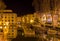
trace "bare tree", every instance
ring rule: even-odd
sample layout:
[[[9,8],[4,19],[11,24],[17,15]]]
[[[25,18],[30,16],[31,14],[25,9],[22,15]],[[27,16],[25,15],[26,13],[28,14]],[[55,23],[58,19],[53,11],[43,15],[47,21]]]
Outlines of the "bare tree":
[[[49,10],[50,8],[50,2],[49,4],[50,0],[33,0],[33,5],[35,9],[35,11],[44,12]]]
[[[33,5],[35,9],[35,11],[39,11],[40,7],[40,0],[33,0],[32,6]]]
[[[60,8],[60,4],[59,6],[60,2],[60,0],[33,0],[33,5],[35,9],[35,11],[43,12],[47,12],[51,10],[55,10]]]

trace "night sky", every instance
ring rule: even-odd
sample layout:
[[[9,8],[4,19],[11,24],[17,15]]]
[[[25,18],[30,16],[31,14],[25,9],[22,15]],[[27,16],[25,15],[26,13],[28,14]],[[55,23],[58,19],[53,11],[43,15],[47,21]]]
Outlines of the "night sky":
[[[34,0],[4,0],[4,1],[7,6],[6,10],[7,9],[11,9],[19,15],[22,16],[20,15],[25,15],[30,13],[30,14],[34,12],[34,8],[32,6],[32,1]]]

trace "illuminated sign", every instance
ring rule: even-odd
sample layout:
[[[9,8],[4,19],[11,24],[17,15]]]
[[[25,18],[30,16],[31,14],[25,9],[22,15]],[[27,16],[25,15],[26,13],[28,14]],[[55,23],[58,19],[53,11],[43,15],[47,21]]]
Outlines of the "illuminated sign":
[[[47,14],[47,22],[52,22],[52,18],[51,14]]]
[[[41,22],[46,22],[46,15],[45,14],[43,15],[41,20],[43,21]]]

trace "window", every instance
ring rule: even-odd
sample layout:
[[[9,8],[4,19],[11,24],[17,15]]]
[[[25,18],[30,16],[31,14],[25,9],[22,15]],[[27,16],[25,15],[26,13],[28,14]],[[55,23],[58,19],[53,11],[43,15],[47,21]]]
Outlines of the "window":
[[[13,19],[12,22],[14,21]]]
[[[14,32],[14,30],[11,31]]]
[[[49,14],[47,16],[47,22],[50,23],[52,22],[52,16],[53,15]]]
[[[20,24],[20,22],[16,23],[19,24]]]
[[[14,33],[11,34],[14,35]]]
[[[7,20],[4,21],[7,22]]]
[[[13,38],[15,36],[10,36]]]
[[[5,18],[6,18],[6,17],[5,16]]]
[[[10,35],[10,33],[7,34]]]
[[[0,18],[3,18],[1,15]]]
[[[3,32],[2,28],[1,30],[0,28],[0,32]]]
[[[13,22],[12,24],[14,24]]]
[[[13,16],[12,18],[14,18]]]
[[[10,20],[7,21],[10,22]]]

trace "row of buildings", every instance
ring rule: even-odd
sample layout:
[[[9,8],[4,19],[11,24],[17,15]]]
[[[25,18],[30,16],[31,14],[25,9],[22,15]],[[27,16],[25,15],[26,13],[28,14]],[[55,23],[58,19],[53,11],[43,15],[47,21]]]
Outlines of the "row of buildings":
[[[24,31],[25,34],[27,34],[29,36],[28,34],[30,33],[31,34],[32,33],[33,35],[35,35],[35,31],[30,31],[30,32],[27,32],[26,29],[28,29],[26,28],[28,26],[29,29],[29,25],[28,24],[31,24],[37,26],[38,25],[38,28],[41,24],[46,25],[45,23],[47,23],[47,25],[51,25],[55,27],[55,26],[58,26],[60,28],[60,26],[56,24],[59,24],[60,18],[59,16],[60,15],[58,11],[58,14],[55,12],[54,13],[48,12],[48,13],[34,13],[34,14],[28,14],[28,15],[21,16],[19,18],[16,13],[13,13],[13,11],[12,10],[0,10],[0,31],[1,32],[0,35],[2,35],[2,37],[4,37],[5,40],[6,38],[16,38],[17,35],[17,30],[18,28],[23,27]],[[52,23],[52,24],[49,24]],[[32,32],[30,33],[30,32]],[[26,29],[25,29],[26,28]],[[25,33],[26,32],[26,33]],[[3,34],[3,35],[2,34]]]
[[[35,18],[38,17],[35,15],[37,14],[30,14],[19,17],[18,17],[16,13],[12,13],[14,12],[11,10],[0,10],[0,32],[2,33],[0,33],[4,38],[16,38],[17,34],[17,28],[20,27],[21,27],[21,24],[23,28],[24,26],[22,25],[29,23],[33,23]],[[37,17],[35,17],[35,16],[36,16]],[[2,34],[3,34],[4,35],[2,35]]]
[[[21,23],[22,22],[22,26],[24,27],[23,25],[25,25],[28,26],[29,29],[29,25],[28,24],[32,24],[33,26],[35,26],[35,27],[41,27],[42,28],[46,27],[46,29],[49,29],[47,30],[48,36],[50,33],[51,35],[56,35],[57,34],[57,37],[60,35],[60,33],[58,29],[60,29],[60,17],[59,16],[60,16],[59,10],[58,11],[57,10],[56,11],[55,10],[51,12],[47,12],[47,13],[36,13],[36,12],[33,14],[24,15],[25,16],[17,17],[18,22],[20,22]],[[54,41],[60,41],[60,39],[57,38],[54,36]],[[18,27],[21,27],[21,24],[18,24]],[[41,25],[44,25],[44,27],[41,26]],[[48,26],[47,28],[46,26]],[[36,35],[36,33],[34,35]],[[26,24],[27,24],[27,25]],[[56,39],[55,38],[56,38]],[[52,41],[53,41],[53,40]]]
[[[28,28],[29,28],[29,25],[28,24],[31,24],[35,26],[37,26],[40,27],[41,24],[45,26],[47,22],[47,25],[51,26],[51,25],[53,26],[56,27],[57,25],[60,28],[60,25],[57,24],[60,24],[60,17],[59,16],[60,16],[60,13],[59,14],[60,10],[56,10],[59,9],[60,6],[59,5],[59,2],[57,0],[54,0],[52,1],[52,0],[50,0],[48,1],[48,0],[41,0],[41,2],[39,1],[37,2],[37,0],[34,1],[38,3],[39,2],[39,5],[37,4],[35,5],[35,9],[36,11],[39,11],[34,13],[34,14],[28,14],[28,15],[24,15],[24,16],[18,17],[16,13],[13,13],[13,11],[12,10],[5,10],[6,7],[2,4],[2,1],[0,1],[1,5],[0,8],[1,10],[0,10],[0,36],[2,36],[2,38],[4,38],[6,40],[8,38],[9,39],[10,38],[11,39],[11,38],[16,38],[17,37],[17,29],[21,27],[24,29],[24,33],[27,34],[29,36],[28,34],[31,34],[31,33],[35,36],[35,31],[32,31],[31,29],[27,29],[27,26],[28,26]],[[50,9],[53,9],[50,11]],[[40,10],[41,10],[41,13],[40,13]],[[42,3],[40,4],[40,3]],[[53,4],[55,4],[53,5]],[[4,7],[2,8],[2,7]],[[42,7],[40,8],[40,7]],[[41,9],[41,8],[43,8]],[[51,3],[50,3],[51,2]],[[58,2],[58,3],[57,2]],[[2,6],[3,5],[3,6]],[[50,24],[51,23],[51,24]]]
[[[40,24],[51,23],[52,23],[53,26],[58,26],[58,25],[60,22],[59,23],[60,19],[60,16],[59,18],[60,14],[59,12],[60,10],[56,11],[58,10],[54,11],[56,10],[44,13],[39,13],[35,12],[34,14],[30,14],[19,17],[17,17],[17,20],[23,23],[34,23],[38,21]]]

